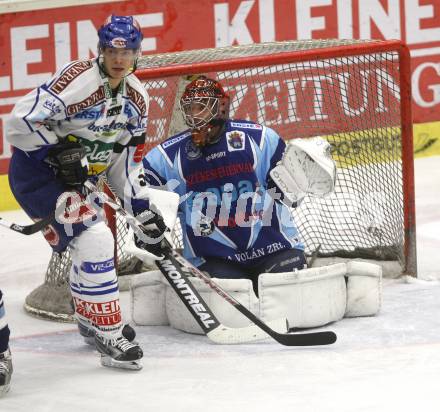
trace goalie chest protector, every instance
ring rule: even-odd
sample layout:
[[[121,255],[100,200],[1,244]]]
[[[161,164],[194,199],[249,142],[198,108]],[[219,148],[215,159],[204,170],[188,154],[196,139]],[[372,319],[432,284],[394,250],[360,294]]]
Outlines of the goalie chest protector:
[[[231,120],[226,122],[224,131],[219,141],[215,144],[199,148],[194,145],[189,130],[167,140],[148,154],[144,163],[147,176],[159,173],[161,179],[160,184],[173,184],[173,190],[186,199],[181,205],[184,239],[191,244],[191,248],[185,247],[185,257],[190,259],[199,256],[216,256],[249,265],[254,259],[262,257],[277,251],[293,247],[303,249],[297,230],[290,213],[282,203],[278,202],[273,203],[266,189],[269,170],[279,161],[286,145],[272,129],[250,122]]]

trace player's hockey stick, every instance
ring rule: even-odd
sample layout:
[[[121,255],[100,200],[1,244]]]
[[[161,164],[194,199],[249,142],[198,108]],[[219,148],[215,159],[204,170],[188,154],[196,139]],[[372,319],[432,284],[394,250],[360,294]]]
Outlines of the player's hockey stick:
[[[55,220],[55,212],[50,215],[34,223],[27,225],[22,225],[15,223],[9,222],[0,216],[0,225],[16,232],[26,235],[31,235],[36,233],[40,231],[46,227],[50,224]]]
[[[208,276],[192,265],[182,256],[176,250],[165,253],[163,261],[156,261],[156,264],[185,305],[190,311],[198,323],[210,339],[218,343],[236,343],[260,339],[268,335],[281,344],[288,346],[302,346],[325,345],[334,343],[337,338],[335,333],[330,331],[296,334],[280,333],[275,331],[225,291]],[[230,328],[221,324],[210,310],[181,268],[183,266],[189,267],[195,275],[201,279],[242,314],[254,323],[255,327],[239,328]],[[104,193],[99,191],[93,183],[87,181],[84,185],[89,190],[94,193],[105,203],[123,215],[135,232],[141,236],[148,236],[143,225],[132,215],[116,202]]]

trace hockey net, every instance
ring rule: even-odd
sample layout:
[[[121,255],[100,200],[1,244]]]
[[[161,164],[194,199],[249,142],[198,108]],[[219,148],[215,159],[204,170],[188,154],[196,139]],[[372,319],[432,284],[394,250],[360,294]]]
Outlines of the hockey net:
[[[218,79],[231,97],[231,118],[254,121],[272,128],[284,139],[305,138],[319,135],[325,137],[332,145],[334,158],[339,166],[335,193],[325,198],[307,198],[293,213],[306,248],[306,254],[318,259],[360,258],[373,260],[392,264],[391,275],[401,274],[416,275],[415,219],[409,54],[407,48],[399,41],[345,40],[307,40],[257,44],[144,56],[140,59],[137,74],[144,84],[150,96],[149,120],[147,128],[147,150],[170,136],[186,128],[178,109],[178,98],[193,75],[202,74]],[[68,271],[70,261],[67,250],[64,257],[54,254],[50,262],[43,286],[55,295],[63,288],[68,291],[62,301],[69,304]],[[116,227],[118,271],[131,273],[140,269],[138,263],[122,252],[126,229],[122,220]],[[26,301],[26,309],[41,316],[42,298],[30,299],[31,293]],[[50,313],[62,312],[57,308],[51,308]],[[179,236],[175,243],[179,247]]]

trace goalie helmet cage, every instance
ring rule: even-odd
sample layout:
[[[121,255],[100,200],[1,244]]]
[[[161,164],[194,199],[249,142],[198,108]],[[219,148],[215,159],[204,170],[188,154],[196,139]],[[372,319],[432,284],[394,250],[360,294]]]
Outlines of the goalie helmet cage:
[[[399,273],[416,276],[415,210],[410,78],[410,58],[408,48],[399,40],[305,40],[265,43],[143,56],[139,59],[137,74],[150,95],[149,118],[147,126],[147,150],[169,137],[187,128],[179,111],[179,98],[186,84],[201,73],[220,81],[231,98],[230,117],[234,119],[251,120],[272,128],[284,139],[304,138],[321,135],[331,143],[333,156],[339,166],[335,192],[324,198],[307,197],[293,213],[308,255],[333,258],[362,258],[385,262],[398,262]],[[67,270],[54,268],[51,259],[45,283],[67,281]],[[125,231],[123,223],[118,223],[116,231],[118,250],[122,247]],[[123,264],[128,259],[124,257],[118,261]]]

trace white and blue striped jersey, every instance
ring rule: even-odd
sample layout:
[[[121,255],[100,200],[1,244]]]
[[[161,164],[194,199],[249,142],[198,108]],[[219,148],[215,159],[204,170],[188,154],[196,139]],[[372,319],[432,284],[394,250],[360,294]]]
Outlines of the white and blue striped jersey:
[[[19,100],[5,124],[6,139],[15,147],[34,156],[41,152],[41,159],[47,152],[47,148],[65,139],[82,143],[85,147],[89,164],[89,171],[91,175],[106,173],[110,183],[120,198],[129,198],[139,191],[137,179],[142,169],[142,160],[148,109],[148,98],[145,90],[141,83],[133,74],[126,77],[121,83],[117,92],[112,94],[108,79],[100,70],[96,60],[73,61],[60,70],[48,81]]]

